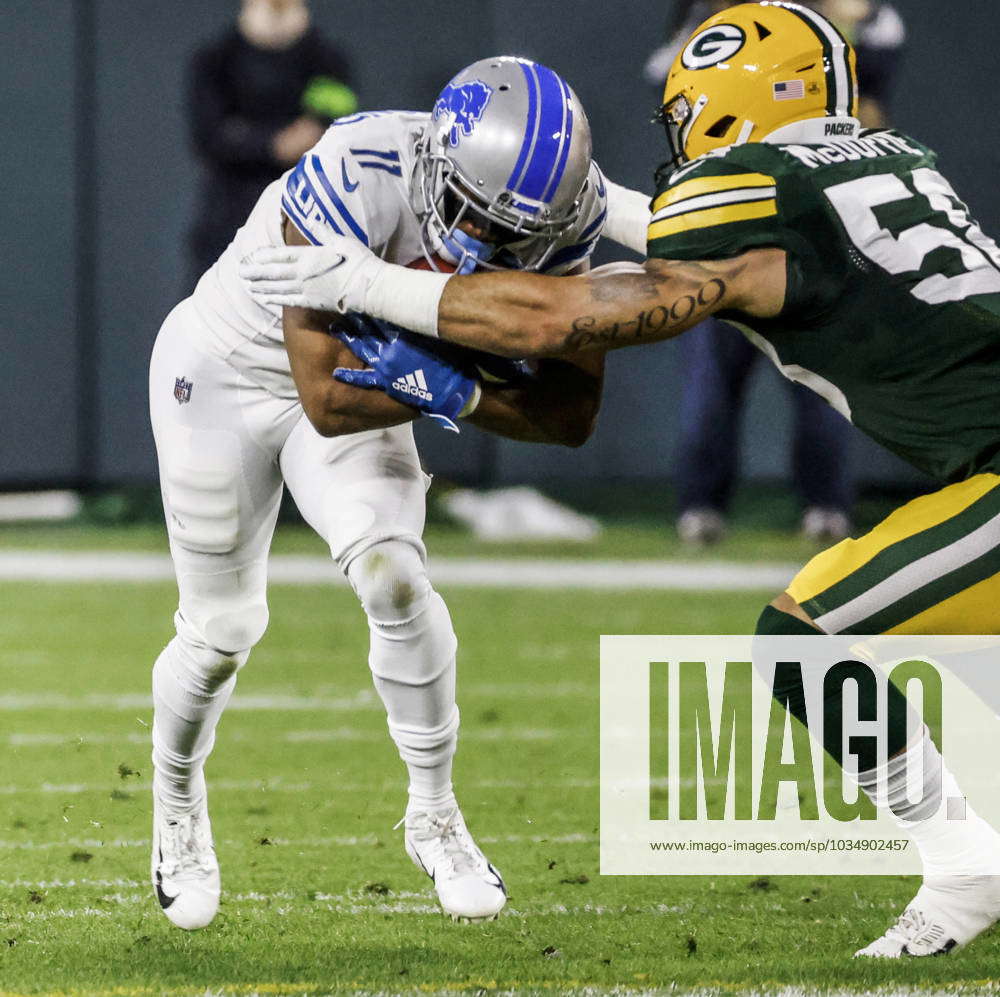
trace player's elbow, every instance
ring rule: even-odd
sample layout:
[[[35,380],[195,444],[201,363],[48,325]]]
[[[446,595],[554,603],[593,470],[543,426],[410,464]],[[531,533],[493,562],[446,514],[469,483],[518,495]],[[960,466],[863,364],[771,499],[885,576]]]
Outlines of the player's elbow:
[[[581,447],[591,438],[593,427],[574,424],[559,428],[548,442],[569,448],[576,449]]]
[[[547,442],[575,449],[581,447],[589,441],[595,430],[600,403],[600,391],[588,390],[576,390],[568,389],[561,393],[562,397],[558,408],[547,421],[548,437]]]
[[[300,397],[305,415],[318,434],[326,438],[342,435],[351,431],[347,424],[339,393],[334,391],[316,391]]]
[[[564,426],[561,438],[557,441],[568,448],[580,448],[589,441],[593,434],[597,423],[598,404],[595,400],[594,404],[581,404],[570,421]]]
[[[590,440],[593,435],[596,426],[597,418],[596,407],[593,412],[587,417],[579,420],[573,431],[568,438],[565,445],[573,448],[577,448],[581,447]]]
[[[338,415],[326,411],[306,408],[305,412],[309,421],[318,434],[326,439],[341,435],[346,431],[341,428],[342,423]]]

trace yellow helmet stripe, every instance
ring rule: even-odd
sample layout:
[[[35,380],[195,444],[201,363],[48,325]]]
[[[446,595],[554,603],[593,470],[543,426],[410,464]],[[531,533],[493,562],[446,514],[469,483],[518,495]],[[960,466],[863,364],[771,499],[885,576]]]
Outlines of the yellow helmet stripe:
[[[773,177],[758,173],[741,174],[699,178],[679,183],[663,193],[653,202],[652,209],[654,215],[662,209],[676,204],[687,199],[720,192],[750,188],[775,187],[776,182]]]
[[[774,216],[778,214],[776,197],[763,200],[689,212],[650,223],[647,239],[651,241],[691,230]]]

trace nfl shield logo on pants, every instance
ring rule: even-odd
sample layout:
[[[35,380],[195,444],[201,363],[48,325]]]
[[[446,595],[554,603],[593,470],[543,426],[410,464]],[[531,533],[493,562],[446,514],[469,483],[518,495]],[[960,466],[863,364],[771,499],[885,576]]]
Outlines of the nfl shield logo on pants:
[[[180,405],[190,401],[192,389],[192,382],[182,377],[175,378],[174,396]]]

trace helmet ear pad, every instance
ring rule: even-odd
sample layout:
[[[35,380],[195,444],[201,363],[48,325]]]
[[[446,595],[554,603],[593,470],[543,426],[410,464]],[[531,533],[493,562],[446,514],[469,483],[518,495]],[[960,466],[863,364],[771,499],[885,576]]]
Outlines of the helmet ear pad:
[[[440,95],[418,143],[411,186],[412,204],[421,222],[425,245],[439,252],[461,219],[472,222],[472,237],[491,247],[504,246],[523,269],[537,269],[579,217],[583,194],[591,169],[591,140],[589,124],[579,100],[566,83],[551,70],[527,59],[499,57],[476,62],[456,75]],[[490,266],[489,259],[480,259],[480,265]]]

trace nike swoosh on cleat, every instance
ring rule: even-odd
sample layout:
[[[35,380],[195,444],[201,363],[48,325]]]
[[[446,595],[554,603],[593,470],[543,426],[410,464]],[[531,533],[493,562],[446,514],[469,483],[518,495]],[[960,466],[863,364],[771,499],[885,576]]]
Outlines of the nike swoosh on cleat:
[[[431,878],[432,882],[436,883],[434,871],[428,870],[419,853],[416,853],[418,861],[422,870]]]
[[[498,871],[491,863],[487,863],[489,870],[496,879],[495,885],[501,890],[505,897],[508,896],[505,883]]]
[[[162,909],[166,910],[173,904],[179,894],[172,897],[166,894],[162,888],[162,874],[159,868],[157,868],[155,879],[155,889],[158,901]],[[159,861],[162,862],[162,849],[159,850]]]
[[[346,158],[342,157],[342,176],[344,189],[347,193],[351,193],[356,190],[360,183],[360,181],[352,182],[349,178],[346,165]]]

